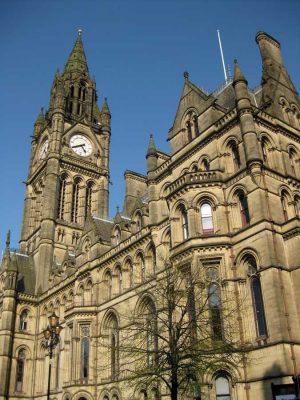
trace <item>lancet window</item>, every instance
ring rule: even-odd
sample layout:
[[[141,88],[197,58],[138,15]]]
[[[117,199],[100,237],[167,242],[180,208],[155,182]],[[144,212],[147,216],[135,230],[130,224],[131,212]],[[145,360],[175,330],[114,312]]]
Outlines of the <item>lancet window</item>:
[[[17,392],[21,392],[22,390],[24,378],[25,362],[25,350],[23,349],[21,349],[18,354],[17,358],[16,375],[16,390]]]
[[[260,277],[258,273],[257,266],[255,258],[252,255],[247,258],[248,269],[248,273],[250,276],[250,283],[252,298],[253,308],[256,327],[257,336],[267,336],[267,330],[265,314],[264,307],[262,291],[261,286]]]
[[[80,182],[77,178],[77,180],[75,180],[73,185],[72,200],[72,204],[71,221],[75,223],[78,223],[79,219],[79,196],[80,186]]]
[[[208,203],[206,202],[201,205],[200,209],[202,228],[203,234],[209,234],[214,232],[213,219],[212,206]]]
[[[241,218],[242,226],[245,226],[249,224],[250,222],[250,216],[248,206],[248,202],[247,197],[243,191],[241,191],[237,194],[239,206]]]
[[[81,360],[80,369],[81,377],[82,381],[86,383],[88,381],[89,375],[89,368],[90,348],[90,337],[89,339],[90,333],[90,327],[88,326],[81,326]]]

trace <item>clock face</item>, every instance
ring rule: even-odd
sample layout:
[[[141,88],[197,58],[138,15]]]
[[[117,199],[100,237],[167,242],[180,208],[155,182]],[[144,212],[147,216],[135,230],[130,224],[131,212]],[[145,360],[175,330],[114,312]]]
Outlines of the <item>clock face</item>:
[[[39,154],[39,158],[42,159],[44,159],[45,158],[48,151],[49,145],[49,141],[47,138],[42,144],[40,148]]]
[[[88,138],[82,135],[79,134],[73,135],[70,140],[70,146],[75,153],[81,156],[89,156],[92,152],[92,145]]]

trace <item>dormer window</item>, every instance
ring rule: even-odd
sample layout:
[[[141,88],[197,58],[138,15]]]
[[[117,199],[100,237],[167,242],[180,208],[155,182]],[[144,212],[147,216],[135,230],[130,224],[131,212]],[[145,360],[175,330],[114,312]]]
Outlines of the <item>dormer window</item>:
[[[121,241],[121,232],[119,228],[118,227],[115,231],[115,245],[118,245]]]
[[[192,141],[192,140],[198,136],[199,136],[200,132],[199,131],[198,118],[195,112],[196,111],[189,111],[186,116],[184,122],[185,125],[184,125],[186,129],[188,142]]]
[[[136,226],[137,232],[141,230],[143,226],[142,220],[142,216],[141,213],[138,212],[136,215]]]
[[[235,141],[231,141],[229,144],[229,146],[231,150],[233,161],[235,169],[239,169],[241,165],[241,163],[239,151],[237,143]]]

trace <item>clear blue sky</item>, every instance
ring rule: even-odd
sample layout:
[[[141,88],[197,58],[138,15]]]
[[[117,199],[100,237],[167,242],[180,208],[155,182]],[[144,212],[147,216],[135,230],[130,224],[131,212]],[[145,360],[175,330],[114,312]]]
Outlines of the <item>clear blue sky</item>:
[[[216,89],[223,81],[223,76],[216,31],[221,31],[226,64],[232,66],[234,57],[238,59],[251,87],[258,86],[261,76],[261,59],[254,39],[257,31],[264,30],[280,41],[286,66],[298,90],[300,86],[299,66],[300,62],[299,46],[300,32],[300,0],[262,0],[258,1],[202,0],[36,0],[2,0],[0,4],[1,60],[0,89],[1,141],[0,169],[1,175],[0,219],[0,250],[4,248],[6,231],[10,228],[12,232],[12,246],[17,248],[20,232],[25,186],[22,182],[27,178],[31,136],[34,121],[41,106],[48,108],[50,88],[56,69],[62,70],[76,38],[78,28],[83,28],[83,39],[90,72],[96,79],[100,104],[107,95],[112,115],[111,169],[110,214],[114,216],[116,205],[122,206],[124,193],[123,174],[125,169],[146,173],[145,155],[148,143],[149,134],[153,133],[158,148],[168,152],[167,133],[172,124],[183,83],[183,71],[189,71],[191,81],[209,91]]]

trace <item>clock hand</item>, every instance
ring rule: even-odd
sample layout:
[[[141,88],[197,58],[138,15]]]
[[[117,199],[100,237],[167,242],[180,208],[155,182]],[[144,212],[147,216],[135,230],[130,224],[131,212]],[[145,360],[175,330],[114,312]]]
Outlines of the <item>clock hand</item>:
[[[84,145],[85,144],[80,144],[78,145],[72,146],[72,148],[74,148],[83,147]]]

